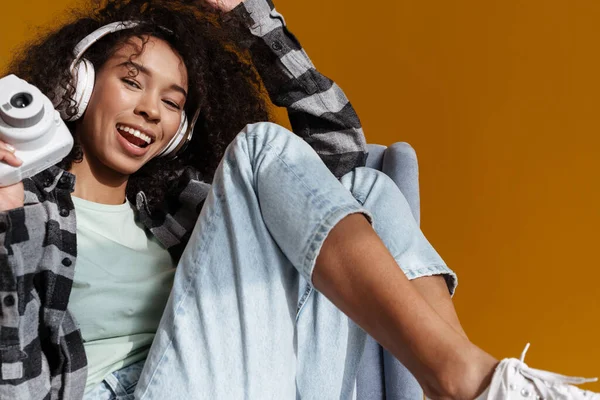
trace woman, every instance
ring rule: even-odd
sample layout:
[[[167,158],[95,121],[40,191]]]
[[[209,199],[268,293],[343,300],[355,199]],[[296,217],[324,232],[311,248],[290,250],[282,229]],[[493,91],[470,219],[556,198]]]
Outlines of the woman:
[[[518,360],[498,361],[468,341],[449,300],[457,279],[420,232],[400,191],[382,174],[364,167],[365,141],[358,119],[340,88],[317,72],[268,0],[210,2],[226,14],[223,27],[218,13],[193,2],[164,3],[134,0],[129,2],[110,2],[89,18],[81,18],[28,49],[13,63],[12,72],[40,88],[53,100],[74,136],[77,145],[65,160],[32,178],[0,190],[0,260],[2,292],[0,394],[5,398],[114,398],[146,398],[352,398],[366,330],[409,368],[430,398],[508,398],[519,397],[583,398],[586,394],[552,376],[537,373]],[[72,80],[73,49],[83,37],[112,22],[122,26],[82,51],[97,73],[89,100],[81,100]],[[295,134],[270,123],[247,124],[268,119],[251,58],[274,104],[287,107]],[[185,118],[195,131],[187,148],[176,151],[177,160],[160,156],[182,129]],[[20,163],[14,151],[2,142],[1,161],[16,167]]]

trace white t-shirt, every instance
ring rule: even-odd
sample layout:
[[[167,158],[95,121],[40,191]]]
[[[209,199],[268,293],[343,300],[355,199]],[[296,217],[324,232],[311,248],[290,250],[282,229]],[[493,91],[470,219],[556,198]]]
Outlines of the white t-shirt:
[[[77,224],[77,256],[74,281],[68,308],[79,324],[84,341],[84,346],[88,362],[88,376],[86,387],[86,392],[101,382],[109,373],[146,358],[150,346],[156,331],[171,289],[175,269],[169,253],[135,217],[133,206],[128,202],[121,205],[108,205],[96,203],[73,197]]]

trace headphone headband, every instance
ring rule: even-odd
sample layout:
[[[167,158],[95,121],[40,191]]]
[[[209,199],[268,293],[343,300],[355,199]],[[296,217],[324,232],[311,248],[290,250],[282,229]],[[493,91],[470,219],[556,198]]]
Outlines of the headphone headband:
[[[83,38],[75,47],[73,51],[75,58],[69,68],[72,74],[76,65],[79,62],[85,51],[101,38],[109,34],[122,30],[134,28],[136,26],[140,23],[133,21],[120,21],[108,24],[100,28]]]

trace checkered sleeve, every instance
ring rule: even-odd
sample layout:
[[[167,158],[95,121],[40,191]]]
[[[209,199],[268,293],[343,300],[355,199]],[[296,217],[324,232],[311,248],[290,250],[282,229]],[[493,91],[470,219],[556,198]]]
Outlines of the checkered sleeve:
[[[41,247],[42,241],[36,243],[35,235],[28,226],[43,209],[42,204],[38,204],[0,212],[0,355],[1,359],[0,382],[0,394],[10,394],[9,398],[24,398],[34,392],[41,398],[47,394],[47,376],[34,372],[37,368],[34,356],[39,355],[41,344],[38,333],[40,306],[34,295],[34,280],[29,267],[39,263],[39,255],[29,253],[32,248]]]
[[[85,375],[85,355],[82,347],[70,344],[82,342],[75,323],[66,323],[67,304],[73,276],[72,264],[75,257],[74,220],[57,215],[62,211],[65,216],[67,210],[59,211],[55,202],[38,200],[39,192],[27,190],[33,188],[32,182],[28,179],[25,183],[25,206],[0,213],[0,398],[56,398],[49,393],[56,391],[62,399],[67,393],[77,395],[82,394],[85,380],[72,378],[76,376]]]
[[[246,25],[255,39],[250,47],[253,60],[273,103],[278,106],[287,108],[293,131],[309,143],[336,177],[340,177],[356,167],[365,165],[367,154],[366,142],[358,116],[341,88],[328,78],[318,72],[299,42],[287,28],[284,18],[275,8],[271,0],[246,0],[233,10],[232,14]]]

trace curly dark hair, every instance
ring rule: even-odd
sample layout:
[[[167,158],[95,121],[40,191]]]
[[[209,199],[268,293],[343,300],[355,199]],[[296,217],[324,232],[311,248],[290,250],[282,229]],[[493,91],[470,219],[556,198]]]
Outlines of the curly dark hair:
[[[127,186],[127,198],[133,202],[138,191],[144,189],[151,209],[160,207],[170,186],[187,167],[194,167],[203,179],[210,182],[227,146],[247,123],[269,120],[269,111],[264,88],[245,45],[249,42],[249,34],[241,25],[226,20],[223,14],[198,1],[184,0],[155,1],[151,0],[92,0],[90,13],[83,15],[81,11],[71,10],[74,21],[22,48],[9,66],[9,71],[37,87],[53,101],[60,101],[59,107],[66,107],[69,116],[75,115],[74,89],[69,71],[75,45],[84,37],[102,26],[117,21],[134,20],[140,23],[136,27],[116,32],[105,36],[87,50],[85,56],[97,70],[130,38],[139,37],[146,45],[149,35],[164,40],[182,57],[187,68],[189,92],[185,110],[190,120],[197,109],[201,109],[192,140],[186,150],[174,160],[162,158],[152,160],[130,177]],[[83,155],[82,147],[76,140],[74,148],[58,165],[66,170],[70,169],[73,162],[81,162]],[[67,122],[73,135],[75,122]]]

